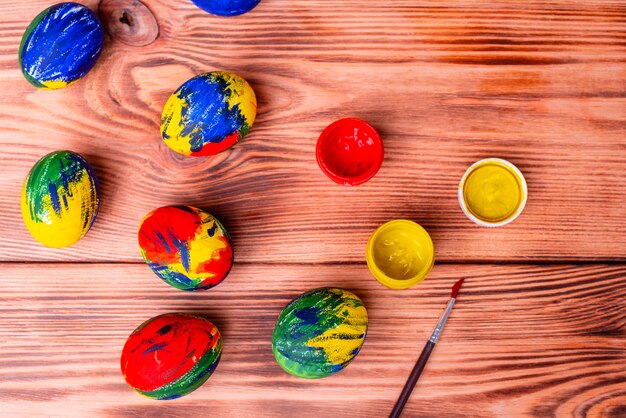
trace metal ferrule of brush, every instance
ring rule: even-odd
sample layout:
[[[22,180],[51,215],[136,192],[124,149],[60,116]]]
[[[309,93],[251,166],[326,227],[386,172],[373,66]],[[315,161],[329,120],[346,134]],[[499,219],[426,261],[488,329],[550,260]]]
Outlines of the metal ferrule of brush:
[[[432,344],[436,343],[447,320],[451,312],[456,300],[455,298],[451,298],[444,312],[434,330],[429,340]]]

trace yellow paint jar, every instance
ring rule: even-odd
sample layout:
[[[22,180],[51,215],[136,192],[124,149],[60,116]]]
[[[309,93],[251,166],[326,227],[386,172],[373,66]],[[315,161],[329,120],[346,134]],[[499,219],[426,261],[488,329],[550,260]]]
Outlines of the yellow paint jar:
[[[373,234],[367,243],[366,258],[368,267],[373,276],[382,284],[393,289],[406,289],[419,283],[425,279],[432,269],[435,261],[434,245],[429,235],[425,229],[416,223],[408,220],[393,220],[379,227]]]
[[[511,163],[505,160],[496,158],[488,158],[477,162],[470,166],[463,176],[459,185],[458,194],[459,203],[466,216],[474,222],[481,226],[494,227],[505,225],[516,219],[521,213],[526,205],[528,192],[525,178],[519,169]]]

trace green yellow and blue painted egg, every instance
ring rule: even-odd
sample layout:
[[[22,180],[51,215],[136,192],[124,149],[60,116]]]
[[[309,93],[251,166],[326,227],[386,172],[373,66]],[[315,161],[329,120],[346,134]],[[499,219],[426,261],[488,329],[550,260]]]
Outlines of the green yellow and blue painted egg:
[[[28,230],[35,239],[46,246],[57,248],[70,246],[80,240],[88,231],[95,220],[99,205],[99,191],[98,182],[95,172],[86,160],[79,154],[69,151],[58,151],[49,154],[40,159],[31,169],[22,187],[21,208],[23,219]]]
[[[166,206],[153,211],[145,217],[139,229],[138,240],[142,256],[156,275],[172,286],[182,290],[192,291],[209,289],[223,281],[231,270],[233,263],[233,250],[230,238],[226,230],[216,218],[201,209],[188,206]]]
[[[63,88],[75,82],[86,75],[95,65],[101,53],[104,42],[104,34],[103,29],[96,15],[88,8],[80,4],[72,2],[65,2],[51,6],[39,14],[28,26],[23,36],[19,51],[19,62],[25,78],[34,86],[44,89],[58,89]]]
[[[162,114],[161,133],[164,142],[177,153],[188,156],[205,156],[218,154],[234,145],[248,133],[255,120],[257,105],[255,93],[246,80],[234,74],[223,72],[211,72],[199,75],[187,81],[172,94],[166,103]]]
[[[155,317],[143,323],[129,336],[123,348],[120,362],[122,373],[129,386],[142,395],[159,400],[175,399],[190,393],[203,384],[214,372],[220,360],[223,345],[221,335],[217,327],[208,320],[200,316],[178,313],[170,313]]]
[[[321,288],[304,293],[286,306],[279,316],[273,334],[272,342],[275,359],[285,371],[295,376],[305,378],[323,378],[339,372],[351,362],[360,351],[367,333],[368,321],[367,311],[361,300],[351,292],[334,288]]]
[[[261,0],[192,0],[194,4],[203,10],[212,14],[220,16],[237,16],[248,12],[259,4]]]

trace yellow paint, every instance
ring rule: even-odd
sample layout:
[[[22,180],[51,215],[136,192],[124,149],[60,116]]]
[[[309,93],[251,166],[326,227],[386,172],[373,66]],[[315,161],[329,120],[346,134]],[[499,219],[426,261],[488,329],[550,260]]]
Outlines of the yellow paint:
[[[215,74],[222,77],[228,84],[227,88],[230,92],[227,98],[230,111],[235,105],[239,105],[239,111],[244,117],[249,128],[251,128],[255,120],[257,108],[257,103],[255,94],[253,90],[246,80],[234,74],[223,72],[216,72]]]
[[[31,216],[31,209],[27,197],[26,189],[27,181],[25,181],[22,189],[21,204],[22,215],[27,229],[35,239],[47,247],[60,248],[69,246],[80,240],[87,232],[90,225],[84,229],[83,206],[92,202],[92,183],[87,179],[81,179],[81,181],[69,183],[70,193],[65,194],[67,198],[67,208],[63,204],[59,215],[54,210],[49,195],[45,195],[42,200],[42,207],[46,208],[45,212],[39,214],[39,221],[35,221]],[[59,196],[65,193],[62,189],[58,188]],[[92,210],[86,209],[89,213],[90,219],[93,214]]]
[[[428,233],[420,226],[412,221],[404,220],[396,220],[387,223],[377,229],[368,242],[366,257],[368,266],[371,272],[378,281],[391,288],[398,289],[408,288],[424,280],[431,270],[434,263],[434,246]]]
[[[488,222],[500,222],[514,215],[523,200],[523,192],[520,179],[517,174],[503,163],[496,161],[488,161],[475,167],[467,177],[464,184],[463,193],[466,205],[470,212],[479,219]]]
[[[168,136],[164,141],[172,150],[183,155],[191,155],[191,136],[195,134],[199,129],[199,127],[194,128],[188,135],[181,135],[182,129],[185,125],[182,120],[183,110],[188,107],[186,100],[178,96],[178,94],[172,94],[168,99],[164,107],[163,116],[167,116],[167,123],[164,119],[161,124],[161,133]]]
[[[354,358],[354,351],[362,345],[363,341],[360,336],[366,332],[367,312],[364,306],[359,306],[355,308],[344,307],[344,309],[350,309],[349,317],[354,318],[364,319],[355,323],[344,322],[337,327],[326,330],[324,333],[312,339],[308,340],[306,344],[311,347],[323,349],[329,361],[334,364],[343,364]],[[351,338],[341,338],[346,335]]]
[[[47,89],[54,90],[64,88],[74,83],[75,81],[68,83],[62,80],[51,80],[49,81],[41,81],[40,83],[44,85],[46,90]]]

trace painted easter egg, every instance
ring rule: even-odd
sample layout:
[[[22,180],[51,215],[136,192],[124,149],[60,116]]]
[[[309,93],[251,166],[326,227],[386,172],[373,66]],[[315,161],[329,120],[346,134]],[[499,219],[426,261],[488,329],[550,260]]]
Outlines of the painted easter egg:
[[[40,159],[29,172],[22,189],[21,206],[22,215],[26,226],[33,237],[45,246],[58,248],[70,246],[80,240],[88,231],[95,220],[99,205],[99,191],[98,182],[95,172],[86,160],[79,154],[69,151],[58,151],[49,154]]]
[[[198,7],[209,13],[220,16],[235,16],[243,14],[250,11],[260,3],[260,0],[192,0]]]
[[[121,371],[129,386],[142,395],[159,400],[175,399],[188,394],[195,390],[205,382],[216,369],[222,353],[222,339],[218,328],[207,319],[194,315],[178,313],[168,313],[148,320],[138,327],[128,338],[123,348],[121,358]]]
[[[368,320],[367,312],[361,300],[354,293],[334,288],[320,288],[305,293],[287,305],[281,313],[277,321],[272,338],[274,356],[279,365],[287,372],[295,376],[306,378],[323,378],[338,372],[346,367],[355,357],[361,349],[367,332]]]
[[[140,227],[138,236],[141,253],[152,270],[163,280],[174,287],[183,290],[191,291],[208,289],[218,284],[226,278],[233,264],[233,250],[231,241],[227,232],[217,219],[203,210],[187,206],[166,206],[153,211],[145,217]]]
[[[104,33],[101,25],[96,15],[88,8],[80,4],[71,2],[57,4],[46,9],[33,20],[24,33],[19,50],[19,62],[25,78],[36,87],[46,89],[58,89],[66,87],[83,77],[93,68],[102,51],[104,40]]]
[[[161,132],[164,142],[173,150],[183,155],[200,156],[215,155],[233,146],[248,133],[255,120],[257,106],[255,93],[249,84],[242,78],[236,75],[224,72],[213,72],[199,75],[187,81],[172,94],[166,103],[162,115]]]

